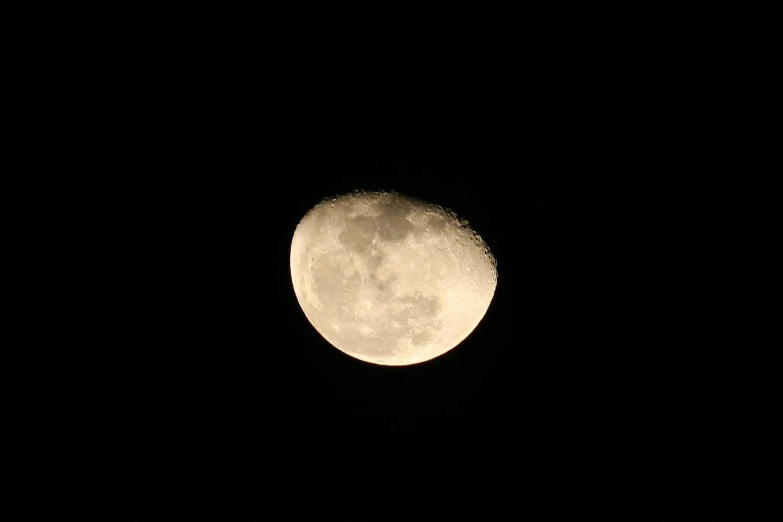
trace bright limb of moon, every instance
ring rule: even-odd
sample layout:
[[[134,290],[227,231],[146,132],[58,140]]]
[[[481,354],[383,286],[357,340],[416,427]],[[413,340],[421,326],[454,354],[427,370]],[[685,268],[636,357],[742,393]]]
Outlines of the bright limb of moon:
[[[358,191],[322,202],[309,211],[297,226],[292,241],[290,256],[290,270],[296,298],[309,322],[332,345],[348,355],[363,361],[380,365],[399,366],[421,363],[442,355],[459,344],[473,332],[488,310],[497,284],[496,261],[481,237],[450,211],[397,193]]]

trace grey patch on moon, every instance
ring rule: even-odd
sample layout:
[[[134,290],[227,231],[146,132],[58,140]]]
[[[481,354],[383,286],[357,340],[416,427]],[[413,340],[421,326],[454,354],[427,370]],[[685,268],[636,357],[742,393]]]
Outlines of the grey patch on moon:
[[[378,218],[378,234],[380,239],[384,241],[396,241],[401,240],[413,232],[414,226],[409,222],[407,218],[412,212],[413,204],[409,201],[403,198],[395,197],[379,205],[381,214]]]
[[[374,238],[376,231],[376,225],[372,218],[365,216],[357,216],[357,217],[346,220],[345,227],[339,235],[339,241],[350,250],[356,252],[362,252],[370,246]]]
[[[497,277],[494,260],[482,240],[452,213],[434,205],[393,193],[373,193],[357,192],[323,202],[312,209],[301,221],[294,235],[291,250],[291,273],[297,298],[310,323],[333,345],[349,355],[368,362],[387,365],[415,364],[438,356],[454,347],[467,337],[483,317],[493,297]]]

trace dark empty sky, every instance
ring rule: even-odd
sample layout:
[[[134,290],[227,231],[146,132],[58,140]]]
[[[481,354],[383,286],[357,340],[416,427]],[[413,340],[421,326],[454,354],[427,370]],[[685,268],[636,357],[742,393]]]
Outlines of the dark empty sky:
[[[756,180],[777,171],[769,128],[780,117],[780,102],[763,95],[778,86],[778,62],[765,14],[533,9],[511,12],[276,10],[197,3],[177,8],[44,7],[9,16],[12,138],[1,196],[9,235],[12,361],[8,366],[16,446],[10,447],[14,484],[4,505],[17,509],[91,509],[107,503],[109,520],[130,519],[162,503],[197,513],[202,501],[263,517],[285,509],[359,508],[365,519],[394,506],[461,513],[468,504],[537,519],[617,513],[632,521],[648,513],[666,519],[762,519],[772,508],[771,486],[759,477],[780,441],[770,433],[775,402],[767,359],[779,345],[779,317],[771,313],[780,281],[781,212],[775,193]],[[293,227],[323,197],[358,189],[391,189],[450,207],[473,224],[497,256],[499,279],[495,298],[485,320],[467,341],[438,360],[410,368],[379,368],[345,357],[314,332],[295,300],[287,267]]]

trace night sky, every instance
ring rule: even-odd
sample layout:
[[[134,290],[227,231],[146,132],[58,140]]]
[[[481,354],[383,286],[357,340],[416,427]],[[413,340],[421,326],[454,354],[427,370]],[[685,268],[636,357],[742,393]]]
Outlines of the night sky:
[[[768,15],[535,8],[504,13],[439,10],[276,10],[195,3],[176,8],[43,7],[9,15],[12,140],[7,141],[1,195],[6,232],[9,362],[2,365],[11,400],[5,414],[14,442],[6,447],[12,478],[2,507],[19,515],[40,510],[62,515],[100,510],[105,520],[146,520],[161,507],[184,517],[212,506],[258,518],[335,512],[371,521],[396,511],[409,516],[479,513],[479,519],[579,520],[616,514],[626,520],[768,520],[780,496],[761,473],[773,465],[781,440],[770,431],[781,405],[773,395],[771,355],[780,348],[779,293],[783,223],[779,198],[762,180],[780,170],[770,127],[780,119],[780,102],[763,95],[780,87]],[[451,208],[479,232],[498,259],[498,287],[489,311],[472,336],[446,355],[420,365],[392,369],[359,362],[331,347],[310,325],[295,299],[288,266],[291,237],[300,218],[320,200],[357,189],[390,189]]]

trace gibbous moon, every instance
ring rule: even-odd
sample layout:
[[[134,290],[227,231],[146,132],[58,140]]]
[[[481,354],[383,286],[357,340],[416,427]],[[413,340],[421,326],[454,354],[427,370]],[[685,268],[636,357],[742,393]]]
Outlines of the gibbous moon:
[[[453,213],[438,206],[392,192],[365,192],[359,191],[321,202],[306,214],[295,230],[290,251],[290,270],[296,297],[309,322],[334,347],[359,360],[380,365],[399,366],[416,364],[438,357],[458,345],[475,329],[486,313],[493,297],[497,281],[496,262],[484,241]]]

